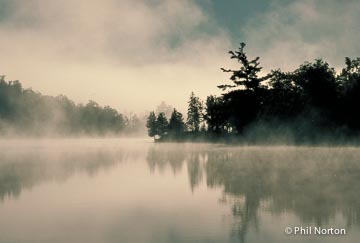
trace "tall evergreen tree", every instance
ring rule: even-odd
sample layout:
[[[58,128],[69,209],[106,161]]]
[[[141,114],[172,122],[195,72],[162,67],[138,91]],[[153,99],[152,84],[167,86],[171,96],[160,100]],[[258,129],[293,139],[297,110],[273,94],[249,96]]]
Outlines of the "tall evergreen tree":
[[[206,104],[206,113],[204,117],[208,126],[208,131],[214,132],[216,133],[220,133],[224,130],[227,118],[227,116],[225,112],[225,106],[223,98],[211,95],[207,97]]]
[[[171,117],[169,121],[169,133],[171,133],[173,135],[179,136],[184,132],[185,128],[185,124],[183,120],[183,115],[174,108],[173,113],[172,111]]]
[[[150,112],[150,114],[148,118],[147,119],[146,127],[148,128],[148,134],[150,137],[154,137],[154,140],[157,133],[157,123],[156,116],[154,112]]]
[[[167,134],[168,128],[168,121],[165,115],[166,114],[162,112],[160,113],[159,113],[156,121],[157,135],[160,135],[158,136],[162,137]]]
[[[252,122],[256,117],[262,105],[262,98],[265,92],[265,86],[261,85],[261,82],[268,80],[271,76],[270,74],[260,78],[259,74],[262,69],[259,62],[259,56],[250,61],[244,51],[245,43],[241,43],[238,51],[229,51],[231,58],[236,60],[240,65],[240,69],[220,69],[224,72],[231,73],[230,80],[234,83],[230,85],[226,84],[217,87],[225,90],[229,88],[234,88],[227,93],[223,94],[224,105],[223,109],[226,114],[225,115],[228,119],[229,129],[241,134],[244,130],[244,128]]]
[[[203,105],[199,98],[195,96],[194,92],[192,92],[188,103],[188,109],[187,116],[188,114],[187,121],[187,126],[190,131],[198,132],[199,131],[201,122],[203,118],[202,112],[203,110]]]
[[[252,60],[248,60],[246,53],[244,51],[245,43],[240,43],[240,47],[239,47],[238,51],[229,51],[230,56],[231,54],[231,59],[236,59],[241,66],[238,70],[236,70],[221,68],[222,72],[227,72],[232,74],[230,80],[235,84],[231,85],[223,85],[217,86],[224,90],[228,88],[234,88],[240,86],[245,86],[246,89],[251,90],[256,90],[260,87],[260,83],[270,78],[269,74],[263,77],[257,76],[262,69],[259,65],[259,56]]]

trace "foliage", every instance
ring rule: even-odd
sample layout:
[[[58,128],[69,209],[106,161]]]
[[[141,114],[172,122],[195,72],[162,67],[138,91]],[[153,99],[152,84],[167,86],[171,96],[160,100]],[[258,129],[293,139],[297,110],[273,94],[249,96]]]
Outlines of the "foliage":
[[[148,118],[147,119],[146,127],[148,128],[148,135],[151,137],[155,137],[157,134],[157,125],[155,112],[150,112],[150,114]]]
[[[235,84],[231,85],[223,85],[217,86],[225,91],[228,88],[234,88],[240,86],[245,86],[246,89],[251,90],[255,90],[260,88],[260,83],[268,79],[270,76],[259,77],[258,74],[263,69],[259,65],[259,56],[252,60],[248,60],[246,53],[244,51],[245,43],[241,43],[238,51],[229,51],[230,56],[231,54],[231,59],[236,59],[240,65],[240,69],[236,70],[221,68],[222,72],[227,72],[232,74],[230,80]]]
[[[208,131],[219,133],[223,132],[225,128],[227,120],[226,113],[224,109],[225,105],[224,101],[225,100],[220,97],[212,96],[212,95],[207,97],[206,104],[206,112],[204,118],[208,125]]]
[[[248,138],[249,131],[259,129],[261,138],[266,140],[266,133],[291,133],[295,141],[306,142],[316,141],[318,137],[335,136],[343,136],[348,137],[360,135],[360,114],[358,106],[360,102],[360,58],[353,59],[345,58],[345,66],[339,74],[325,60],[317,59],[313,62],[306,62],[291,72],[284,72],[279,69],[273,70],[263,76],[259,76],[262,69],[259,63],[259,57],[250,60],[244,51],[245,44],[241,43],[238,51],[230,51],[231,58],[237,61],[241,66],[235,70],[222,68],[223,71],[231,74],[230,79],[233,83],[217,86],[225,92],[220,96],[208,96],[204,107],[199,98],[192,93],[189,100],[187,123],[188,130],[192,133],[184,132],[182,135],[191,139],[202,136],[206,133],[208,138],[227,137]],[[202,131],[198,131],[203,120],[207,124],[202,126]]]
[[[161,112],[158,115],[156,122],[156,124],[157,134],[161,137],[162,137],[166,134],[167,134],[168,129],[168,125],[169,125],[168,121],[165,115],[165,113]]]
[[[164,139],[164,137],[173,138],[177,138],[181,137],[184,133],[186,128],[186,126],[183,119],[183,115],[174,108],[170,118],[169,121],[168,121],[164,112],[161,112],[156,116],[155,112],[150,112],[149,117],[148,115],[146,127],[148,128],[148,134],[150,137],[154,137],[155,141],[157,139]]]
[[[203,118],[203,114],[202,113],[203,109],[203,105],[199,98],[195,96],[194,92],[192,92],[190,96],[190,98],[188,102],[188,110],[187,115],[188,115],[186,124],[187,124],[188,129],[191,131],[198,132],[200,129],[200,125]]]
[[[345,61],[346,67],[342,69],[342,71],[338,78],[339,80],[340,92],[341,96],[340,101],[341,106],[339,109],[339,114],[341,123],[346,125],[353,130],[360,130],[360,113],[358,107],[360,103],[360,57],[352,60],[350,58],[346,58]]]
[[[19,81],[6,81],[4,76],[0,76],[0,133],[13,132],[26,135],[36,135],[40,136],[49,134],[66,135],[96,135],[119,134],[123,132],[126,127],[126,118],[116,110],[108,106],[103,107],[93,101],[89,101],[85,106],[81,104],[77,105],[65,96],[61,95],[56,97],[48,96],[43,95],[30,89],[24,89]]]
[[[169,133],[174,136],[179,136],[185,131],[185,127],[186,127],[183,119],[183,115],[174,108],[169,121],[169,128],[168,126]]]

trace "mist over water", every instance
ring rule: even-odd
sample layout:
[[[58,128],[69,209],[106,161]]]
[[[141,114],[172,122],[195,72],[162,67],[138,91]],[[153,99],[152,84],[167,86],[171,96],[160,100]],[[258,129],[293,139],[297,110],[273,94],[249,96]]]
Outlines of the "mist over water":
[[[360,196],[356,194],[360,189],[360,149],[355,147],[259,146],[230,146],[218,144],[168,143],[155,144],[149,139],[62,139],[20,140],[0,140],[0,242],[176,242],[357,242],[360,235]],[[347,229],[347,236],[286,236],[283,230],[288,226],[307,226],[338,227]]]
[[[360,236],[360,68],[359,21],[360,1],[312,0],[295,1],[283,0],[264,1],[168,0],[69,0],[55,1],[33,0],[0,0],[0,50],[0,138],[0,243],[259,243],[298,242],[320,243],[359,242]],[[319,235],[308,233],[312,228],[341,230],[345,235]]]

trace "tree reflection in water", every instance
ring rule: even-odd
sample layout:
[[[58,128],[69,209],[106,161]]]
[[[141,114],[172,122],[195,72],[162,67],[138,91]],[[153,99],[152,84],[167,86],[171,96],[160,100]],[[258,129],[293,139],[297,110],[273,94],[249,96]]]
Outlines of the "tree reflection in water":
[[[258,230],[259,215],[265,208],[273,214],[293,213],[304,223],[322,226],[330,223],[338,213],[343,215],[349,228],[355,224],[359,225],[360,205],[360,160],[360,150],[353,148],[289,147],[219,147],[215,149],[190,149],[174,145],[168,147],[164,146],[150,149],[147,159],[150,169],[154,170],[157,166],[161,171],[169,164],[175,174],[181,168],[183,163],[187,164],[189,182],[192,191],[205,177],[208,188],[223,187],[223,197],[220,202],[230,204],[233,220],[233,235],[237,236],[240,242],[245,242],[246,234],[250,228]]]
[[[165,169],[168,165],[169,166],[174,174],[176,174],[181,170],[186,157],[186,154],[184,150],[180,149],[179,150],[177,146],[167,146],[165,150],[162,146],[153,146],[149,151],[147,155],[147,162],[149,166],[150,172],[154,172],[156,169],[163,173]]]
[[[274,215],[284,215],[295,214],[301,222],[321,226],[328,225],[335,220],[336,216],[341,215],[346,221],[347,227],[360,226],[360,162],[360,150],[355,148],[287,147],[234,147],[215,145],[183,144],[153,144],[146,150],[141,144],[132,148],[122,146],[110,149],[105,147],[95,148],[79,147],[83,149],[71,148],[60,149],[56,146],[48,147],[41,152],[33,148],[28,151],[22,151],[18,149],[10,151],[4,149],[0,153],[0,202],[9,197],[17,197],[22,191],[49,180],[63,181],[78,172],[86,173],[91,176],[104,169],[111,169],[115,164],[125,161],[146,160],[149,168],[152,173],[156,170],[163,172],[167,167],[175,175],[187,168],[189,187],[193,191],[204,182],[208,188],[222,188],[223,193],[219,202],[229,206],[232,220],[232,236],[241,242],[245,242],[249,231],[262,231],[260,221],[264,212],[269,212]]]
[[[75,150],[71,151],[67,150],[50,151],[42,152],[34,151],[30,152],[22,151],[15,151],[11,152],[7,151],[3,151],[0,155],[1,159],[0,164],[0,202],[9,197],[13,198],[17,198],[23,189],[29,189],[38,184],[44,181],[48,181],[52,180],[59,181],[64,181],[72,176],[75,172],[84,172],[90,176],[95,175],[99,170],[109,168],[117,163],[121,162],[126,154],[124,151],[118,151],[98,150],[100,149],[93,150],[89,149],[81,152]]]
[[[149,168],[152,173],[156,170],[163,173],[165,169],[169,166],[174,174],[180,172],[182,168],[184,163],[186,163],[189,177],[190,186],[192,191],[200,184],[203,178],[204,168],[203,169],[206,154],[205,152],[192,150],[189,154],[189,148],[180,146],[176,144],[168,144],[165,146],[154,146],[149,149],[147,157],[147,161]]]

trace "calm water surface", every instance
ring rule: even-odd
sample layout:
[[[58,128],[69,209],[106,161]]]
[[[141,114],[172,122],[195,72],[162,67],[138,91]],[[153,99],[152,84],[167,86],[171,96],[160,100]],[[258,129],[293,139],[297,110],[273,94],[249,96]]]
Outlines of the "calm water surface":
[[[0,243],[49,243],[113,243],[210,242],[360,242],[360,148],[292,147],[243,147],[207,144],[153,144],[149,139],[68,139],[64,140],[0,140]],[[346,228],[347,236],[286,236],[283,230],[288,226],[314,226]]]

